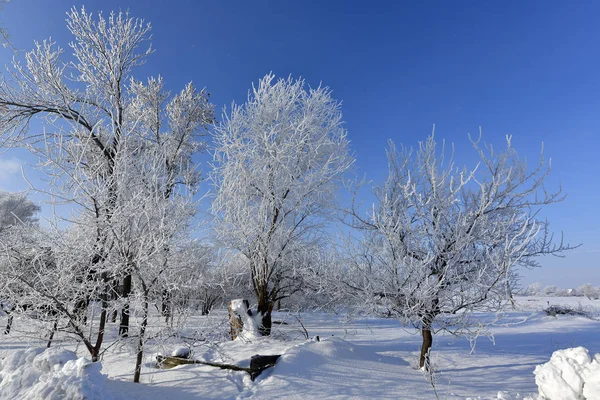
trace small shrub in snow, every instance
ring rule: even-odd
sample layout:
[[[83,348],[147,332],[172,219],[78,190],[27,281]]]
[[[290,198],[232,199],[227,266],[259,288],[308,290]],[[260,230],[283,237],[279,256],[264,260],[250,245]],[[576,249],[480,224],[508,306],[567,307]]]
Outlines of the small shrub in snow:
[[[597,311],[592,308],[583,306],[580,304],[576,306],[560,305],[553,305],[548,307],[543,311],[549,316],[566,315],[581,316],[592,319],[596,319],[598,315],[597,316]]]
[[[587,400],[600,399],[600,354],[596,354],[594,358],[591,358],[586,348],[581,347],[559,350],[554,352],[549,362],[537,366],[534,372],[536,382],[541,400]]]
[[[575,309],[571,307],[567,306],[552,305],[543,311],[549,316],[566,315],[586,316],[585,312],[581,309]]]
[[[578,290],[581,294],[591,300],[598,300],[600,297],[600,287],[595,287],[588,283],[582,285]]]

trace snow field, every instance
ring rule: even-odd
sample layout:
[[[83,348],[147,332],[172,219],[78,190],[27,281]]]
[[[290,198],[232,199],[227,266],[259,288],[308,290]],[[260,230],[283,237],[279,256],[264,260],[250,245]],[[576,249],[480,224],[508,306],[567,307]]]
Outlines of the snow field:
[[[0,353],[1,365],[0,398],[52,398],[50,387],[55,391],[55,398],[75,398],[82,393],[88,393],[87,399],[110,400],[219,399],[435,399],[433,388],[426,376],[415,368],[421,337],[414,329],[403,328],[397,320],[310,312],[298,314],[274,313],[273,320],[283,322],[275,324],[272,337],[246,338],[228,341],[227,310],[218,310],[209,316],[189,315],[179,337],[155,339],[148,343],[142,374],[142,384],[133,384],[134,346],[117,342],[104,353],[101,364],[89,365],[74,355],[85,356],[85,350],[59,335],[50,351],[22,349],[42,345],[20,335],[29,328],[24,321],[15,321],[15,330],[9,335],[0,335]],[[600,350],[600,321],[578,316],[548,316],[539,311],[548,304],[546,300],[534,301],[530,298],[517,298],[520,310],[511,310],[493,326],[494,342],[480,337],[473,352],[467,339],[440,334],[435,335],[432,356],[436,389],[441,399],[463,399],[547,400],[571,398],[567,388],[557,386],[555,377],[560,376],[579,396],[571,399],[600,399],[592,388],[597,387],[598,356],[591,357]],[[155,353],[183,355],[185,349],[197,359],[248,366],[252,355],[282,354],[276,366],[264,372],[253,383],[246,372],[228,371],[200,365],[186,365],[167,370],[155,369]],[[165,322],[156,316],[151,321],[150,335],[158,338]],[[320,336],[320,341],[306,340],[295,316],[300,318],[311,337]],[[107,346],[115,341],[117,325],[108,325]],[[481,322],[495,320],[495,315],[477,314]],[[600,303],[589,301],[585,307],[599,307]],[[207,339],[191,341],[190,337],[203,337]],[[19,396],[13,397],[17,390],[26,390]],[[555,304],[563,304],[561,299],[554,299]],[[583,382],[580,393],[577,379]],[[6,321],[0,316],[0,324]]]

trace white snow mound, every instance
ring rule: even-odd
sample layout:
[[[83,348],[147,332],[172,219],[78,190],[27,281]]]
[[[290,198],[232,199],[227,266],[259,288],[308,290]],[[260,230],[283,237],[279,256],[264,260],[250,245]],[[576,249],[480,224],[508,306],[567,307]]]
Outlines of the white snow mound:
[[[336,337],[329,337],[319,341],[308,341],[290,348],[281,356],[274,368],[263,372],[257,379],[252,388],[252,399],[278,399],[295,400],[318,399],[322,398],[343,400],[348,399],[392,399],[413,398],[405,395],[406,390],[403,380],[398,378],[402,372],[409,369],[409,364],[400,358],[378,354],[368,347],[357,345]]]
[[[100,372],[101,366],[100,362],[94,363],[85,358],[78,358],[74,352],[56,348],[42,349],[37,348],[16,351],[0,361],[0,399],[47,400],[108,400],[113,398],[106,393],[103,393],[106,377]]]
[[[191,353],[190,348],[181,346],[183,347],[177,347],[171,354],[172,357],[187,358],[185,359],[191,358]]]
[[[549,362],[537,366],[534,371],[536,383],[538,387],[540,398],[546,400],[596,400],[600,399],[600,353],[591,358],[587,349],[583,347],[578,347],[555,351],[552,356]]]
[[[262,315],[255,310],[253,311],[251,317],[248,313],[248,309],[245,304],[243,299],[234,299],[230,302],[232,311],[234,312],[242,318],[243,324],[242,332],[238,335],[238,339],[245,341],[250,340],[257,339],[262,336],[258,330],[262,323]]]

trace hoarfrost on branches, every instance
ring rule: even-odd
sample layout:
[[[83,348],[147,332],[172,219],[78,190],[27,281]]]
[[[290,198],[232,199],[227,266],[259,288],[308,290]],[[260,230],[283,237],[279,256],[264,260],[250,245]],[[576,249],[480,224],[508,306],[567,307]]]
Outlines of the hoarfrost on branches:
[[[335,191],[343,174],[354,161],[349,151],[339,103],[332,98],[330,90],[324,87],[307,88],[303,80],[283,79],[276,80],[274,74],[267,74],[250,93],[247,102],[242,105],[233,104],[231,111],[223,116],[223,122],[215,129],[214,180],[217,190],[213,203],[218,237],[224,243],[245,255],[258,303],[258,311],[264,315],[262,334],[269,334],[272,303],[299,289],[290,277],[295,261],[318,242],[327,213],[335,202]]]
[[[357,294],[376,310],[410,323],[422,331],[423,339],[420,367],[427,365],[433,334],[437,329],[476,337],[485,331],[483,325],[471,322],[471,313],[479,310],[492,311],[501,309],[511,302],[518,266],[535,267],[539,265],[538,256],[546,254],[559,255],[570,247],[561,242],[553,245],[547,222],[538,218],[538,208],[562,200],[560,192],[552,193],[545,190],[544,181],[550,171],[542,155],[536,168],[530,171],[512,147],[511,138],[507,137],[506,149],[499,154],[490,146],[481,146],[479,141],[471,141],[480,159],[478,166],[472,169],[457,168],[452,159],[444,158],[444,149],[439,153],[433,134],[414,151],[410,149],[398,150],[390,140],[388,152],[389,175],[384,184],[374,189],[376,201],[366,216],[354,206],[349,224],[364,231],[363,240],[355,244],[353,270],[345,281],[346,288]]]
[[[68,13],[67,26],[75,38],[70,44],[72,58],[65,60],[64,50],[49,40],[36,43],[33,50],[25,54],[25,63],[15,61],[7,79],[0,81],[0,131],[2,143],[26,148],[40,159],[39,167],[48,179],[48,188],[36,188],[56,201],[74,205],[73,215],[65,218],[69,232],[63,232],[58,221],[53,228],[56,237],[51,246],[53,270],[65,284],[60,296],[44,285],[39,285],[39,275],[11,275],[31,295],[52,303],[53,309],[66,319],[75,335],[85,342],[93,361],[99,357],[109,310],[115,299],[121,304],[120,334],[128,336],[130,298],[137,299],[147,314],[148,303],[159,287],[168,288],[163,279],[173,264],[174,255],[184,247],[185,237],[196,208],[191,198],[198,188],[200,173],[190,157],[206,147],[202,136],[215,117],[206,90],[196,90],[191,83],[174,96],[164,90],[162,78],[149,78],[145,83],[136,79],[132,72],[152,53],[150,45],[150,25],[125,13],[111,13],[107,18],[74,8]],[[92,342],[83,335],[88,306],[92,299],[98,299],[102,309],[96,339]],[[138,380],[145,325],[143,317],[139,335],[138,366],[134,380]],[[30,119],[41,117],[45,128],[40,132],[30,132]],[[15,249],[6,247],[11,270],[24,261],[14,257]],[[39,274],[51,264],[38,261]]]

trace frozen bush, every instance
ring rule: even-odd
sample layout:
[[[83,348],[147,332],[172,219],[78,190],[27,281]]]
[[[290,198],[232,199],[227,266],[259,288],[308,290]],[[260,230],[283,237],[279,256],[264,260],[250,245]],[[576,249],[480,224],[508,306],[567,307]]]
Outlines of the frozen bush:
[[[582,285],[578,290],[581,294],[591,300],[598,300],[600,297],[600,288],[595,287],[588,283]]]

